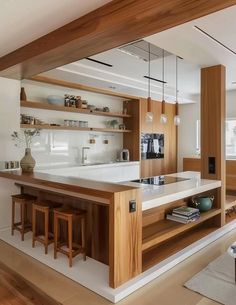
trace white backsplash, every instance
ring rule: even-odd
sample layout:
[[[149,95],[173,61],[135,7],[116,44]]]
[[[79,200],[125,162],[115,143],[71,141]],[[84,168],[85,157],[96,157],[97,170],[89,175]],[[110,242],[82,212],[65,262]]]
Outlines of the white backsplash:
[[[49,130],[42,130],[39,137],[35,139],[32,149],[32,153],[37,162],[37,166],[52,166],[56,164],[60,165],[67,164],[77,164],[81,163],[82,146],[91,147],[87,150],[88,162],[108,162],[116,160],[118,151],[123,148],[123,135],[114,133],[77,131]],[[25,89],[27,96],[27,100],[32,101],[36,101],[47,102],[47,95],[58,95],[63,97],[66,94],[79,95],[90,104],[100,107],[105,106],[109,107],[111,112],[122,112],[122,99],[84,91],[70,89],[27,81],[23,81],[22,85]],[[57,111],[51,111],[38,109],[22,108],[21,113],[31,115],[40,119],[47,123],[52,123],[63,124],[65,119],[72,120],[79,120],[88,121],[89,127],[96,127],[105,128],[104,122],[113,118],[109,117],[97,116]],[[96,144],[90,144],[88,140],[92,138],[95,139]],[[104,140],[108,140],[108,144],[104,144]],[[122,123],[122,119],[118,118],[119,123]]]

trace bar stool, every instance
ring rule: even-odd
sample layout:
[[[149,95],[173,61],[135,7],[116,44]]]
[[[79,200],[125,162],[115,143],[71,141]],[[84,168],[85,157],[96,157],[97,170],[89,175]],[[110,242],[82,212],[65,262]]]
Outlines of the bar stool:
[[[53,209],[61,206],[61,204],[53,203],[55,202],[46,201],[44,202],[38,202],[33,204],[32,213],[32,229],[33,233],[32,240],[32,246],[34,249],[35,245],[36,240],[37,241],[44,245],[46,255],[48,252],[48,246],[52,243],[54,242],[53,225],[50,220],[50,216],[52,216]],[[44,224],[43,233],[42,233],[38,231],[42,231],[43,230],[39,230],[38,225],[37,217],[38,213],[42,215],[44,219]]]
[[[57,259],[57,252],[67,255],[69,259],[69,266],[72,267],[72,258],[81,253],[83,254],[83,260],[86,261],[85,231],[86,211],[77,209],[60,209],[58,210],[54,210],[54,258]],[[73,225],[76,220],[80,221],[81,235],[81,245],[73,242]],[[58,242],[58,237],[62,236],[59,236],[58,232],[60,221],[67,222],[67,234],[68,234],[66,242]]]
[[[11,234],[14,235],[14,230],[18,230],[21,234],[21,240],[24,241],[24,234],[32,230],[32,225],[29,219],[27,219],[28,215],[28,207],[35,202],[37,198],[33,196],[26,194],[18,194],[16,195],[12,195],[12,217]],[[20,204],[20,220],[19,222],[15,222],[15,212],[16,204]]]

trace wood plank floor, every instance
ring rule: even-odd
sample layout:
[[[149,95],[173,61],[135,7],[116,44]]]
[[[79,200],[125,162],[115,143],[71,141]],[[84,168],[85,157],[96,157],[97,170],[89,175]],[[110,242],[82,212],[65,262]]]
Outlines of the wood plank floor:
[[[118,303],[120,305],[198,305],[216,305],[217,303],[187,289],[182,285],[195,274],[204,268],[210,262],[225,252],[229,245],[236,240],[236,229],[229,233],[187,259],[161,276]],[[113,304],[108,301],[44,265],[24,254],[0,240],[0,263],[4,261],[4,265],[18,273],[40,291],[54,299],[60,304],[67,305],[109,305]],[[12,301],[10,292],[6,286],[3,290],[0,282],[0,305],[19,305],[24,304],[31,305],[32,303],[25,303],[20,300]],[[28,295],[29,301],[38,301],[37,297]],[[44,302],[34,303],[32,304],[48,305],[51,303]],[[16,281],[18,287],[17,278]]]
[[[38,289],[37,287],[33,287],[33,285],[23,278],[7,267],[2,263],[0,263],[0,304],[3,305],[44,305],[42,304],[49,305],[57,305],[61,304],[57,302]]]

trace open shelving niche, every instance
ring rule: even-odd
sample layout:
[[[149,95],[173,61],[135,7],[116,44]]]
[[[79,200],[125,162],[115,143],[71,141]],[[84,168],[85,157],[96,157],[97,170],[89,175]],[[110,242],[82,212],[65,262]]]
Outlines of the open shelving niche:
[[[21,128],[25,129],[26,128],[33,129],[31,128],[73,131],[84,131],[101,132],[118,133],[123,134],[123,147],[129,149],[131,161],[140,161],[139,149],[136,148],[140,146],[140,120],[139,116],[140,108],[140,99],[139,97],[122,94],[108,90],[87,86],[71,82],[64,81],[43,76],[36,76],[28,80],[35,82],[46,84],[53,86],[81,90],[87,92],[91,92],[104,95],[122,98],[123,100],[123,107],[126,106],[128,110],[127,114],[115,112],[106,112],[67,107],[58,105],[53,105],[37,101],[21,101],[20,106],[24,108],[41,109],[51,111],[57,111],[74,113],[107,117],[122,118],[126,128],[125,130],[120,129],[88,127],[89,128],[77,127],[57,126],[48,124],[36,125],[21,124]]]
[[[209,196],[213,194],[215,198],[212,209],[206,212],[202,212],[200,218],[193,222],[186,224],[180,223],[166,219],[166,214],[170,212],[175,207],[183,205],[187,205],[191,197],[189,197],[149,210],[143,212],[142,254],[143,262],[143,271],[144,271],[186,247],[196,241],[202,238],[220,227],[221,216],[223,212],[222,211],[218,189],[216,189],[199,194],[200,195],[207,195]]]

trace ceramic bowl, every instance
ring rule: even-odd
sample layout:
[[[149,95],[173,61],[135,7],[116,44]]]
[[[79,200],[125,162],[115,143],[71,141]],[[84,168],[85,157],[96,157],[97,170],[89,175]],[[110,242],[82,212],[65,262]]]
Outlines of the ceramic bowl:
[[[60,105],[60,106],[64,105],[64,98],[60,96],[52,95],[51,95],[47,97],[48,103],[52,105]]]

